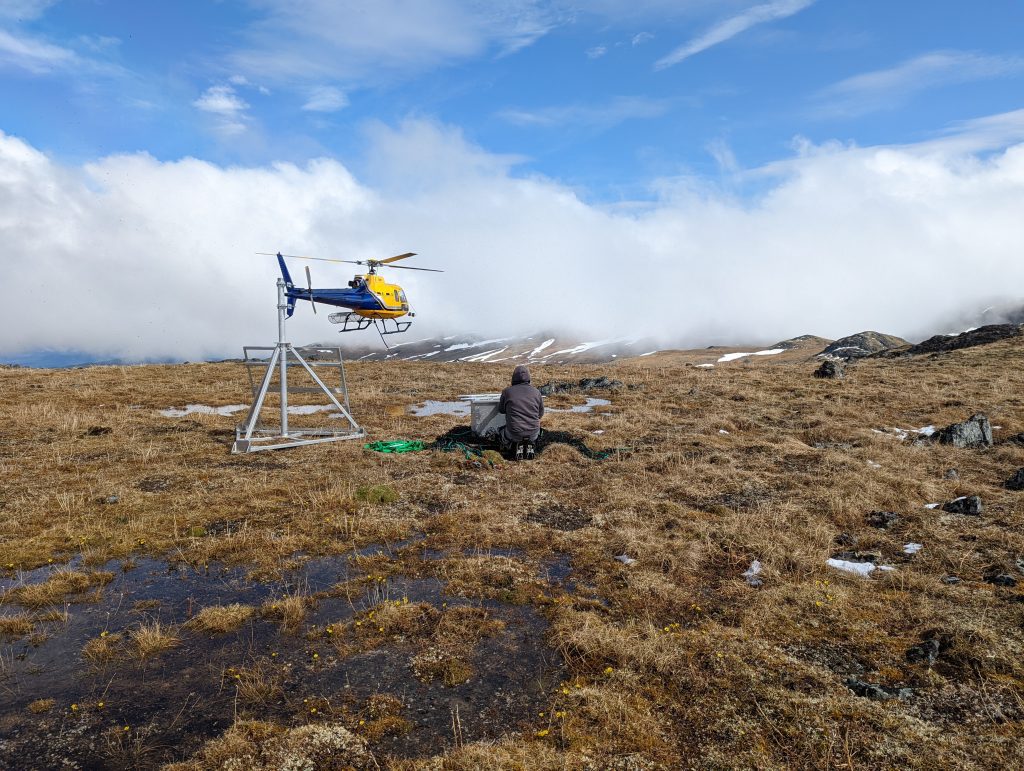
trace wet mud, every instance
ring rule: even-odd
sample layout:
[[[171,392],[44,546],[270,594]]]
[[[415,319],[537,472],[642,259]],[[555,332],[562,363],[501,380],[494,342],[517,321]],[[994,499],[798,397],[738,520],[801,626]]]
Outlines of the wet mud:
[[[546,622],[532,607],[446,594],[444,583],[423,570],[412,576],[366,576],[358,566],[364,557],[390,556],[394,547],[375,546],[353,555],[315,558],[271,583],[251,580],[244,569],[220,565],[194,566],[144,558],[88,568],[73,563],[0,578],[0,618],[30,613],[36,619],[32,633],[0,639],[0,769],[78,769],[152,768],[190,755],[209,739],[220,735],[238,717],[295,725],[322,720],[341,721],[366,732],[377,755],[423,756],[439,752],[454,741],[473,741],[529,728],[529,722],[562,673],[561,662],[545,642]],[[371,611],[390,605],[421,608],[439,628],[446,620],[470,616],[489,625],[487,634],[468,634],[457,681],[417,676],[416,663],[428,644],[409,629],[390,630],[346,649],[334,635],[353,634]],[[104,586],[66,597],[57,607],[33,609],[18,606],[17,588],[41,583],[60,568],[113,574]],[[220,634],[197,630],[191,621],[202,608],[234,604],[251,605],[258,610],[236,630]],[[132,634],[155,621],[175,633],[179,643],[144,659],[131,647]],[[297,596],[305,597],[306,611],[298,627],[287,631],[278,618],[258,612],[265,603]],[[90,661],[82,651],[96,639],[119,640],[119,653],[107,661]],[[569,574],[567,562],[546,567],[541,579],[560,585]],[[441,556],[416,547],[424,562]]]

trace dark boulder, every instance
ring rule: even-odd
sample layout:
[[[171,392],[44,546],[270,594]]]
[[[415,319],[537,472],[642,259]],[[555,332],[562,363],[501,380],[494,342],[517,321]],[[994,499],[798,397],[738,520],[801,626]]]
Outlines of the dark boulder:
[[[901,338],[872,331],[867,331],[841,338],[828,345],[819,355],[828,355],[846,360],[861,358],[874,354],[909,346],[909,342]]]
[[[907,349],[904,353],[912,355],[950,351],[990,344],[1002,340],[1020,336],[1024,331],[1024,327],[1017,324],[992,324],[984,326],[956,335],[936,335]]]
[[[991,425],[987,417],[981,413],[977,413],[965,421],[953,424],[936,432],[933,436],[940,444],[947,444],[959,448],[976,448],[992,446],[993,442]]]
[[[871,511],[866,518],[867,522],[870,526],[885,530],[899,522],[899,517],[896,513],[888,511]]]
[[[839,362],[829,359],[824,361],[813,373],[814,377],[822,379],[841,379],[845,377],[845,371],[843,366]]]
[[[1014,491],[1020,491],[1024,490],[1024,468],[1019,468],[1004,484],[1005,488]]]
[[[1024,446],[1024,431],[1006,438],[1004,442],[1015,444],[1022,446]]]
[[[991,569],[984,574],[984,580],[988,583],[996,586],[1009,587],[1011,588],[1016,586],[1018,582],[1015,577],[998,569]]]
[[[982,501],[979,496],[966,496],[944,503],[941,507],[943,511],[970,516],[979,516],[983,511],[983,506]]]

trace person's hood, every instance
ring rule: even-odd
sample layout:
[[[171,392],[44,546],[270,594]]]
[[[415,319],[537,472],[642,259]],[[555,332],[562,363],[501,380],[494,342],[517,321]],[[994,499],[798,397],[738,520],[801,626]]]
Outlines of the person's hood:
[[[519,365],[515,367],[512,377],[511,383],[514,385],[524,383],[531,383],[531,377],[527,365]]]

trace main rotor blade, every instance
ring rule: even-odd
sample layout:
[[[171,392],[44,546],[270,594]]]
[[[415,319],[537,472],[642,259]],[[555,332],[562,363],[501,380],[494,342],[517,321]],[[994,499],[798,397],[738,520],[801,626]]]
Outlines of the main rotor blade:
[[[406,266],[394,265],[385,265],[386,267],[398,269],[404,269],[424,271],[433,272],[444,272],[446,271],[435,269],[431,269],[419,267]]]
[[[381,264],[387,264],[401,260],[416,255],[416,253],[403,253],[405,254],[397,255],[392,257],[377,261]]]
[[[341,260],[340,259],[324,258],[307,256],[293,255],[280,255],[283,257],[298,259],[314,260],[341,263],[346,263],[362,265],[367,264],[363,261]],[[278,256],[275,254],[258,252],[255,254],[271,256]]]

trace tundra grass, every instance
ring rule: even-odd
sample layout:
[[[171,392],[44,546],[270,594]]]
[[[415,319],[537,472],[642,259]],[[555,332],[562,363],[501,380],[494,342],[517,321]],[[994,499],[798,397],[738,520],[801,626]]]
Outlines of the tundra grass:
[[[0,598],[5,637],[26,632],[27,610],[80,601],[103,586],[103,564],[149,556],[245,566],[255,577],[276,575],[310,556],[351,553],[372,543],[396,546],[389,554],[354,558],[354,564],[379,577],[428,571],[454,596],[534,606],[549,622],[546,645],[566,663],[566,675],[538,709],[535,725],[491,742],[463,742],[455,719],[444,755],[399,760],[375,749],[374,719],[402,725],[402,712],[307,727],[240,721],[180,767],[214,768],[250,757],[293,759],[313,745],[351,749],[360,764],[399,768],[763,768],[1018,767],[1024,764],[1024,637],[1019,590],[985,582],[994,570],[1024,580],[1024,494],[1004,489],[1003,481],[1024,464],[1024,447],[1005,440],[1024,430],[1024,351],[1013,341],[936,356],[856,362],[842,381],[817,381],[809,350],[715,365],[709,352],[666,353],[605,366],[534,367],[534,383],[606,374],[626,383],[598,413],[549,413],[545,427],[574,432],[595,449],[630,448],[604,461],[591,461],[566,445],[552,445],[532,463],[477,464],[458,453],[426,452],[384,457],[349,442],[243,456],[228,455],[235,418],[207,414],[165,419],[157,411],[189,403],[230,404],[248,401],[244,374],[237,364],[89,368],[76,371],[0,370],[0,474],[0,569],[12,588]],[[353,413],[375,439],[433,439],[460,421],[450,416],[412,417],[403,408],[416,402],[501,389],[511,372],[504,366],[383,362],[348,366]],[[344,644],[363,651],[379,637],[408,639],[412,671],[453,686],[474,673],[463,641],[491,634],[488,618],[382,601],[372,630],[347,630]],[[901,439],[890,429],[945,425],[981,411],[997,426],[995,447],[971,451]],[[300,593],[269,600],[258,612],[298,635],[315,600]],[[255,664],[234,677],[243,704],[277,698],[282,687]],[[843,551],[859,551],[895,568],[866,579],[831,570],[825,560]],[[149,626],[128,631],[129,653],[157,658],[178,632]],[[984,515],[970,518],[924,507],[965,495],[982,496]],[[913,695],[883,700],[862,697],[846,682],[850,678]],[[561,562],[571,568],[572,591],[556,591],[542,576],[546,566]],[[934,637],[943,647],[933,663],[909,660],[907,650]],[[866,515],[891,510],[900,520],[885,531],[867,525]],[[35,584],[17,578],[52,563],[70,566]],[[755,559],[763,565],[757,589],[741,577]],[[583,398],[563,393],[548,404],[569,407]],[[224,617],[207,628],[213,634],[236,623]],[[425,548],[443,556],[428,563],[415,557]],[[902,550],[911,541],[924,546],[912,556]]]

